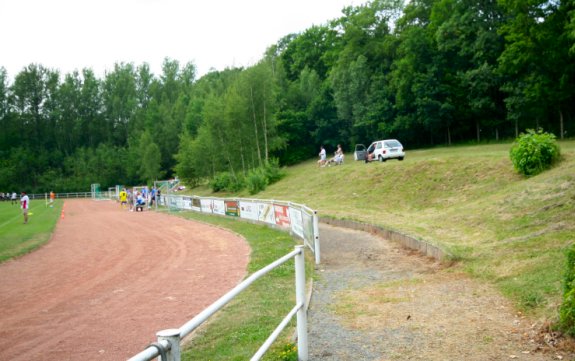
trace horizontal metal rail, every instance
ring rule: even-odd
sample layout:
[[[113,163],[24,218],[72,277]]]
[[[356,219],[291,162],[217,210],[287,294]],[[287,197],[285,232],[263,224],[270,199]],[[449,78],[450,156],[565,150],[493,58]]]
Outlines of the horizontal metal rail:
[[[55,198],[65,199],[72,198],[90,198],[91,196],[91,192],[71,192],[69,193],[57,193],[55,194]],[[42,193],[38,194],[30,194],[28,195],[31,200],[38,199],[45,199],[48,197],[48,193]]]
[[[298,249],[293,251],[251,275],[238,285],[207,308],[185,324],[180,328],[182,337],[186,336],[194,330],[204,322],[212,315],[232,300],[237,295],[258,279],[289,260],[302,251]]]
[[[307,361],[308,356],[307,337],[307,322],[305,302],[305,279],[304,246],[296,246],[293,251],[254,273],[178,329],[165,330],[157,333],[158,342],[149,346],[143,351],[132,357],[127,361],[149,361],[161,355],[160,349],[168,355],[166,361],[181,361],[180,347],[181,340],[201,325],[210,317],[222,308],[241,292],[251,285],[255,281],[291,259],[295,257],[296,299],[296,305],[289,313],[252,358],[252,360],[259,360],[295,314],[297,314],[298,346],[298,356],[300,361]]]
[[[260,360],[280,334],[285,328],[293,317],[301,308],[306,306],[302,303],[298,303],[288,314],[276,328],[252,358],[251,357],[250,361],[256,361]]]
[[[155,358],[160,356],[160,353],[158,348],[148,346],[145,350],[139,353],[128,360],[129,361],[134,361],[138,360],[145,361],[153,360]],[[166,350],[171,350],[171,343],[166,340],[162,340],[158,342],[162,348],[163,347]]]

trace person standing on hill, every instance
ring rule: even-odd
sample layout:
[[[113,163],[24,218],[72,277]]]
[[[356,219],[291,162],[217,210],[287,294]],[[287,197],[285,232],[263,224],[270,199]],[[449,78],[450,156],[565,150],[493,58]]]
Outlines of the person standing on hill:
[[[318,166],[325,166],[326,162],[326,152],[324,147],[322,145],[320,148],[320,153],[318,154],[320,159],[318,161]]]
[[[21,200],[20,200],[22,212],[23,212],[24,220],[24,224],[27,224],[28,220],[29,200],[29,198],[24,191],[21,194]]]

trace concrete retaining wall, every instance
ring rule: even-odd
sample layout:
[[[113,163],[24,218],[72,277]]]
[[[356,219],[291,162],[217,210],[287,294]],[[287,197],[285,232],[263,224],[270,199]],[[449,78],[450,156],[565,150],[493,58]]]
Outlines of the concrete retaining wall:
[[[320,217],[319,221],[326,224],[368,232],[382,237],[398,243],[407,248],[415,250],[426,256],[432,257],[438,260],[443,261],[449,258],[449,254],[438,247],[421,240],[416,239],[410,236],[405,235],[395,231],[385,229],[381,227],[355,221],[347,220],[341,220],[328,217]]]

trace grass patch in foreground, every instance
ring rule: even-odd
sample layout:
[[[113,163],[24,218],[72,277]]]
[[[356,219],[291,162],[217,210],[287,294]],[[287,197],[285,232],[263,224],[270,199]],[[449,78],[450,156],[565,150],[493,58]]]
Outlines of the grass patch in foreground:
[[[28,224],[23,224],[23,215],[19,205],[12,205],[11,202],[0,202],[0,263],[15,257],[28,253],[46,243],[50,238],[60,214],[62,206],[62,201],[56,201],[54,208],[46,207],[45,200],[31,200],[30,205]]]
[[[186,346],[182,356],[182,360],[247,360],[254,354],[289,311],[295,304],[295,296],[294,261],[289,261],[255,282],[210,319],[206,324],[198,329],[192,339]],[[293,250],[296,243],[288,233],[275,230],[263,225],[256,225],[232,219],[189,212],[181,212],[180,215],[186,218],[200,221],[223,227],[241,235],[248,241],[251,251],[247,272],[252,274]],[[293,349],[288,340],[295,328],[295,319],[283,332],[263,360],[289,360],[293,352],[285,352]],[[306,278],[311,278],[313,270],[313,258],[306,248]]]

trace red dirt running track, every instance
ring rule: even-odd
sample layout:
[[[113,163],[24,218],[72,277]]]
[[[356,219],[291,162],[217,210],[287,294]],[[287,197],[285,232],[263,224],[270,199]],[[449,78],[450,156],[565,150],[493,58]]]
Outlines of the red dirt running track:
[[[0,360],[26,361],[65,360],[124,360],[143,350],[150,342],[154,342],[156,332],[164,329],[178,328],[239,283],[245,274],[250,251],[246,241],[231,232],[156,212],[129,212],[121,209],[117,203],[108,201],[72,200],[65,203],[64,212],[49,243],[32,253],[20,258],[0,265]]]

